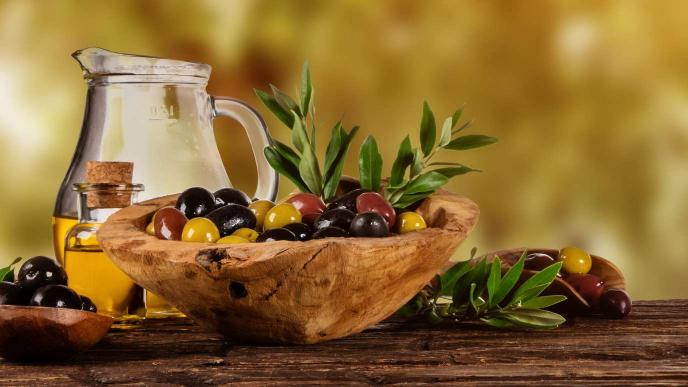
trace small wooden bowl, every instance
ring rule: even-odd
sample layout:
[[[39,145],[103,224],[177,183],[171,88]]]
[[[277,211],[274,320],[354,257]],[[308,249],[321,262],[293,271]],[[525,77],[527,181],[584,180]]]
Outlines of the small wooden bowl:
[[[55,359],[88,349],[96,344],[105,336],[113,322],[112,318],[94,313],[73,309],[3,305],[0,308],[0,356],[10,360],[19,361],[49,359]]]
[[[567,300],[558,306],[558,310],[566,313],[579,314],[590,312],[591,306],[564,278],[556,278],[552,284],[542,294],[555,294],[567,296]],[[626,286],[624,276],[620,269],[608,260],[596,255],[591,254],[592,262],[592,266],[589,273],[598,276],[603,282],[605,288],[616,288],[625,289]],[[557,259],[559,253],[558,249],[535,248],[517,248],[497,251],[485,255],[490,263],[497,255],[502,261],[502,271],[504,272],[514,265],[526,249],[528,254],[535,253],[543,253]],[[524,270],[520,280],[524,281],[538,272],[529,270]]]
[[[117,266],[142,286],[163,297],[202,326],[219,332],[236,341],[267,343],[315,343],[357,333],[391,315],[419,291],[449,259],[477,222],[479,214],[477,205],[465,197],[445,192],[438,192],[424,202],[418,210],[431,228],[408,234],[383,238],[329,238],[300,242],[283,241],[228,245],[160,240],[143,232],[147,223],[159,208],[175,203],[177,195],[163,197],[128,207],[112,215],[99,231],[98,238],[104,250]]]

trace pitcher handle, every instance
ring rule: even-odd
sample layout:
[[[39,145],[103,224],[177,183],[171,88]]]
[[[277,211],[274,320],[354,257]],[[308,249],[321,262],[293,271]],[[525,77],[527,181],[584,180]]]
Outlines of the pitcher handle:
[[[220,116],[232,118],[241,124],[244,128],[249,139],[256,162],[258,179],[256,188],[254,198],[262,199],[275,200],[277,196],[279,178],[277,173],[269,164],[264,154],[264,148],[271,144],[271,139],[266,125],[261,116],[249,105],[239,100],[226,97],[211,97],[214,116]]]

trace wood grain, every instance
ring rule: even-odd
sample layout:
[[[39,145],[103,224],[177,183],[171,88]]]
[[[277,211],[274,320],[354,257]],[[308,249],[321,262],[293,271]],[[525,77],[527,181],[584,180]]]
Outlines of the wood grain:
[[[684,385],[688,379],[688,300],[668,300],[636,303],[632,313],[626,320],[607,320],[582,318],[569,322],[557,330],[540,332],[516,331],[500,331],[467,324],[430,328],[424,324],[388,320],[356,335],[324,343],[306,346],[245,346],[225,342],[221,337],[207,333],[187,320],[147,321],[142,329],[126,332],[112,332],[93,349],[65,362],[28,365],[0,362],[0,385],[26,385],[39,386],[119,384],[162,385],[273,384],[282,385],[327,384],[338,385],[425,384],[534,385],[639,385],[643,384]]]
[[[283,241],[226,245],[159,240],[143,231],[155,211],[176,201],[176,196],[163,197],[126,208],[111,216],[98,233],[100,244],[115,264],[139,284],[164,298],[204,327],[221,333],[234,340],[263,343],[313,343],[342,337],[359,332],[391,315],[419,291],[449,259],[477,222],[479,214],[478,206],[468,198],[441,190],[423,202],[418,210],[431,228],[420,231],[386,238],[329,238],[299,242]]]

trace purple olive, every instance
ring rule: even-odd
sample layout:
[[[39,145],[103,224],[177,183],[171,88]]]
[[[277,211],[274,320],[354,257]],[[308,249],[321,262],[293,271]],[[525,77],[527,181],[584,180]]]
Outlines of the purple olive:
[[[597,276],[590,274],[572,274],[565,277],[564,280],[572,286],[576,291],[579,294],[592,306],[597,306],[599,300],[604,288],[602,280]]]
[[[628,315],[632,308],[632,302],[628,293],[624,289],[609,288],[601,296],[599,300],[599,307],[601,312],[607,317],[613,319],[619,319]]]

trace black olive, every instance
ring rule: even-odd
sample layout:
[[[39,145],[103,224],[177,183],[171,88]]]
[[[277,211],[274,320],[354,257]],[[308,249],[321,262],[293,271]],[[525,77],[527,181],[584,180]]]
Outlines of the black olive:
[[[556,260],[548,254],[540,253],[532,253],[528,254],[524,261],[524,268],[528,270],[540,271],[551,265],[556,263]]]
[[[17,285],[11,282],[2,281],[0,284],[0,305],[26,305],[26,298],[21,288]]]
[[[337,208],[335,209],[327,210],[316,219],[313,225],[314,230],[318,230],[327,227],[338,227],[344,230],[348,230],[352,220],[355,216],[355,213],[347,209],[343,208]]]
[[[293,232],[299,241],[305,241],[309,239],[313,233],[311,229],[307,224],[301,223],[292,223],[283,227],[286,229]]]
[[[367,191],[360,189],[356,189],[349,192],[330,202],[327,207],[327,210],[337,209],[342,208],[347,209],[355,213],[357,211],[356,206],[356,200],[359,195]]]
[[[604,291],[600,297],[599,302],[599,307],[604,316],[613,319],[619,319],[624,317],[630,313],[632,306],[632,302],[630,296],[625,290],[615,288],[611,288]]]
[[[177,200],[175,207],[181,211],[189,219],[205,216],[215,208],[215,198],[213,194],[204,188],[200,187],[192,187],[181,193]]]
[[[247,228],[254,229],[256,226],[256,217],[252,211],[247,207],[236,204],[229,204],[213,211],[209,214],[206,217],[212,221],[219,229],[221,236],[231,235],[235,231],[241,228]]]
[[[81,303],[81,310],[92,312],[97,312],[97,307],[92,301],[89,297],[81,295],[80,297]]]
[[[267,230],[262,233],[257,237],[256,242],[260,243],[261,242],[267,242],[283,240],[290,241],[296,241],[297,239],[295,234],[291,231],[284,228],[276,228]]]
[[[48,285],[40,288],[32,295],[30,302],[30,306],[36,306],[62,308],[81,309],[82,305],[81,299],[75,291],[63,285]]]
[[[53,259],[43,256],[37,256],[31,258],[24,263],[19,270],[17,283],[26,294],[32,294],[39,288],[46,285],[67,285],[67,275],[58,262]]]
[[[349,230],[349,235],[356,237],[386,237],[389,233],[389,227],[384,217],[374,212],[365,212],[355,216],[351,223]]]
[[[331,237],[348,237],[347,232],[343,229],[335,226],[326,227],[322,228],[317,231],[312,235],[312,239],[319,239]]]
[[[251,202],[250,198],[243,192],[237,189],[231,188],[224,188],[219,190],[214,193],[216,207],[220,207],[224,206],[228,204],[236,204],[244,206],[248,206]]]

